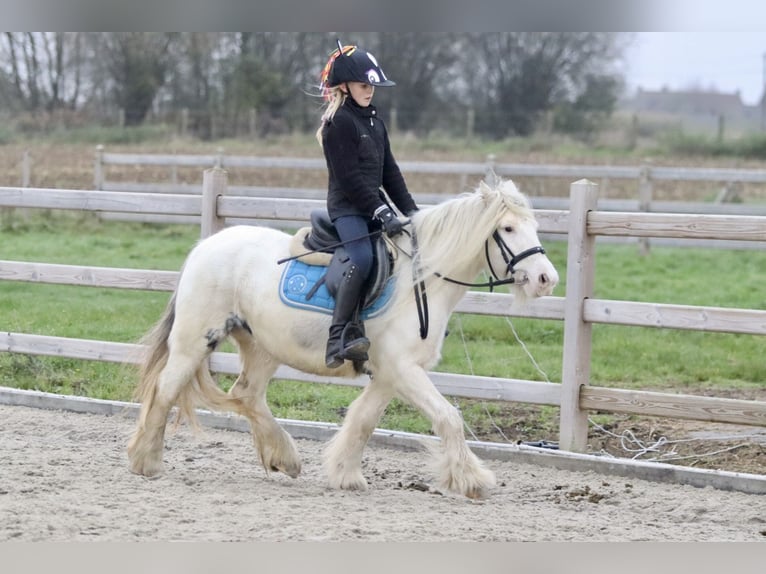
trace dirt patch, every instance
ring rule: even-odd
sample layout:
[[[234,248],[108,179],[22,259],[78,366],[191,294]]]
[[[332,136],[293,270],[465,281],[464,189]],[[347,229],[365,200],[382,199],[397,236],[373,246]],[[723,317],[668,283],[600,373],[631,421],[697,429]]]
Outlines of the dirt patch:
[[[166,474],[154,480],[130,474],[124,449],[135,421],[119,416],[92,415],[0,405],[0,541],[566,541],[762,541],[766,535],[762,496],[638,480],[614,478],[590,472],[573,472],[514,462],[488,461],[499,482],[488,499],[477,502],[439,490],[425,464],[425,453],[367,446],[362,468],[370,487],[364,493],[329,490],[321,467],[322,442],[297,440],[304,468],[297,480],[278,474],[267,474],[258,464],[249,433],[207,429],[198,437],[184,427],[167,437],[164,455]]]

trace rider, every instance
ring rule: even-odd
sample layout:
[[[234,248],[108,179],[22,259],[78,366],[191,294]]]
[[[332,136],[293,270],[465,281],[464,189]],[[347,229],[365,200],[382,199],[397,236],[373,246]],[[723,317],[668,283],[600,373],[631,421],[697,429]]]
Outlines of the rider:
[[[342,46],[338,40],[338,48],[331,55],[321,75],[321,87],[327,103],[316,135],[323,150],[329,174],[327,209],[351,260],[335,298],[335,305],[326,351],[326,366],[337,369],[346,360],[366,360],[370,341],[361,333],[349,341],[342,340],[343,330],[352,319],[359,304],[363,288],[373,266],[373,250],[369,232],[381,227],[390,238],[400,234],[404,224],[389,205],[380,189],[384,189],[397,208],[406,215],[416,212],[417,208],[391,151],[386,128],[371,101],[376,87],[396,85],[388,79],[372,54],[355,46]]]

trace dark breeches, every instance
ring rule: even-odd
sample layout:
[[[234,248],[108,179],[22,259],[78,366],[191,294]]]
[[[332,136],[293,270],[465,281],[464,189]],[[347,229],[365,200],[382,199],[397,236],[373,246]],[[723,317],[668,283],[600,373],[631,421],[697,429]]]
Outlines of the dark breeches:
[[[364,277],[368,277],[372,269],[373,263],[373,251],[371,238],[367,237],[370,232],[368,225],[368,219],[363,216],[343,216],[336,219],[334,223],[341,241],[346,242],[344,246],[351,260],[358,268],[360,274]]]

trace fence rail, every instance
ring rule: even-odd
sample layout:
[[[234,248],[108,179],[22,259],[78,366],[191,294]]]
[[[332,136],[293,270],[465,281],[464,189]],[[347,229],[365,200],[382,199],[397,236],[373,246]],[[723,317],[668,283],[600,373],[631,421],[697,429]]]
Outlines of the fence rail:
[[[596,323],[759,335],[766,335],[766,310],[738,309],[593,299],[593,261],[596,235],[614,236],[725,239],[735,238],[751,242],[766,242],[766,217],[735,215],[695,215],[607,212],[597,210],[597,185],[583,179],[570,186],[571,211],[536,210],[541,232],[568,234],[567,297],[546,297],[532,302],[523,310],[512,309],[513,295],[469,291],[456,307],[458,312],[505,316],[519,316],[564,321],[563,378],[561,384],[492,377],[480,377],[443,373],[430,373],[437,387],[447,395],[558,406],[561,410],[560,441],[562,449],[584,451],[587,439],[587,414],[589,409],[749,425],[766,426],[766,402],[600,388],[589,384],[591,353],[591,325]],[[202,195],[170,195],[141,193],[15,188],[0,188],[0,206],[134,213],[192,215],[201,219],[201,234],[205,236],[225,226],[227,218],[238,217],[277,220],[307,219],[311,210],[324,204],[318,200],[228,196],[226,171],[219,168],[205,170]],[[174,289],[177,278],[176,272],[88,267],[2,260],[0,264],[0,280],[166,291]],[[0,333],[0,351],[71,357],[92,360],[130,362],[139,348],[134,345],[6,332]],[[359,386],[366,384],[366,377],[351,379],[318,377],[283,367],[276,373],[279,378]],[[211,363],[211,369],[232,374],[239,370],[236,355],[216,352]]]
[[[637,185],[636,199],[601,199],[598,204],[600,209],[611,211],[643,211],[687,213],[708,213],[740,215],[766,215],[766,203],[744,205],[725,201],[731,191],[743,183],[766,184],[766,169],[699,168],[638,165],[632,166],[498,163],[494,155],[489,155],[484,162],[399,161],[403,173],[484,177],[491,172],[503,177],[515,178],[522,177],[605,180],[634,180]],[[112,182],[106,178],[106,168],[110,165],[150,165],[168,167],[174,169],[181,167],[315,170],[323,172],[326,168],[324,159],[318,158],[279,157],[226,155],[221,148],[216,155],[107,153],[102,146],[98,146],[95,154],[94,173],[94,189],[121,191],[155,191],[163,193],[189,193],[190,185],[168,184],[143,184],[131,182]],[[686,182],[691,181],[720,183],[724,185],[718,202],[658,201],[654,199],[654,184],[658,182]],[[265,188],[245,186],[236,189],[236,195],[323,199],[326,193],[325,189]],[[530,197],[536,209],[569,209],[569,197],[535,197]],[[445,194],[416,194],[418,201],[427,204],[443,200]]]
[[[460,183],[456,191],[468,189],[468,178],[484,178],[491,172],[504,177],[515,178],[528,177],[548,179],[553,178],[572,180],[586,178],[607,182],[611,180],[632,180],[636,182],[636,197],[622,199],[602,197],[597,202],[597,209],[604,211],[699,214],[766,215],[766,201],[745,203],[731,201],[744,183],[766,184],[766,170],[750,169],[669,167],[646,165],[623,166],[498,163],[494,155],[490,155],[482,162],[401,161],[400,166],[405,174],[460,175]],[[265,169],[313,170],[325,174],[325,161],[320,158],[266,157],[227,155],[220,147],[215,155],[107,153],[102,146],[97,146],[94,165],[94,188],[109,191],[151,193],[201,194],[201,185],[177,184],[177,169],[184,167],[209,167]],[[686,182],[691,181],[715,182],[722,185],[715,202],[666,200],[656,199],[655,184],[662,182]],[[171,168],[172,183],[146,183],[107,180],[107,168],[111,165],[149,165]],[[325,200],[326,189],[253,186],[231,186],[231,195],[242,197],[281,197],[293,199]],[[651,241],[663,245],[716,248],[753,249],[751,244],[735,240],[678,240],[670,238]],[[105,219],[123,219],[157,222],[161,221],[198,224],[199,220],[192,216],[103,213]],[[530,194],[534,209],[570,210],[570,198]],[[418,205],[431,205],[448,199],[455,193],[417,193],[412,193]],[[628,241],[638,242],[644,254],[650,249],[650,238],[632,236]],[[269,224],[267,219],[232,219],[238,223]]]

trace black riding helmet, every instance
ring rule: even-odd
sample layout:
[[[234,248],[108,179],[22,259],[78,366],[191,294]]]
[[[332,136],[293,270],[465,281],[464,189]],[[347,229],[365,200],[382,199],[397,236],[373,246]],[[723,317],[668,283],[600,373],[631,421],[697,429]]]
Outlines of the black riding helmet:
[[[339,44],[340,54],[335,58],[326,83],[327,87],[332,87],[347,82],[355,81],[376,86],[394,86],[395,82],[388,80],[383,71],[372,54],[355,46],[347,46],[341,49]]]

